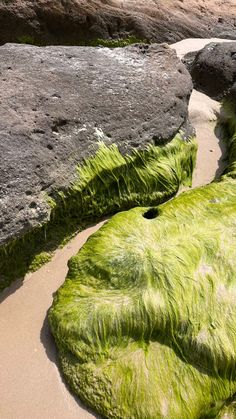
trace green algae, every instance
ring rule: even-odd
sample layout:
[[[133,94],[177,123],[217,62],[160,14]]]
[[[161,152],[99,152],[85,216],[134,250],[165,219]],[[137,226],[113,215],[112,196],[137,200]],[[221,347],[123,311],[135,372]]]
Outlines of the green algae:
[[[138,38],[134,36],[130,36],[123,38],[110,38],[108,39],[96,38],[88,40],[82,39],[76,39],[68,41],[64,41],[62,45],[69,46],[78,46],[105,47],[112,48],[125,47],[134,44],[150,44],[150,41]],[[37,46],[43,46],[50,45],[50,43],[41,37],[37,36],[36,37],[28,33],[29,34],[24,34],[17,37],[16,42],[21,44],[25,44]],[[57,42],[53,42],[53,46],[59,43]]]
[[[147,205],[150,201],[159,203],[164,201],[175,195],[181,186],[191,186],[192,178],[192,174],[196,160],[197,145],[195,139],[191,139],[183,141],[181,134],[177,134],[172,141],[162,146],[149,145],[144,151],[133,150],[133,154],[123,156],[116,145],[112,145],[108,147],[101,143],[96,155],[86,161],[84,166],[78,168],[78,181],[74,183],[73,187],[68,193],[68,211],[74,208],[77,212],[79,199],[79,205],[83,212],[85,217],[114,213],[122,208],[124,209],[139,205]]]
[[[128,36],[130,37],[122,38],[116,38],[104,39],[100,38],[88,40],[82,40],[76,41],[76,45],[83,46],[94,46],[92,47],[101,46],[110,48],[125,47],[134,44],[150,44],[150,41],[143,39],[138,38],[134,36]]]
[[[50,261],[51,257],[51,254],[48,252],[41,252],[40,254],[36,255],[35,256],[32,261],[30,265],[29,266],[29,271],[32,272],[36,271],[37,270],[44,264]]]
[[[232,398],[228,400],[227,401],[223,407],[220,411],[221,412],[217,415],[217,419],[235,419],[236,417],[236,403],[235,398]]]
[[[235,417],[234,405],[230,401],[236,391],[236,271],[235,267],[236,251],[236,121],[232,106],[228,105],[232,111],[228,122],[229,164],[222,178],[209,185],[186,192],[171,200],[154,208],[139,207],[117,214],[89,239],[78,254],[70,260],[67,279],[56,295],[49,316],[51,326],[59,351],[62,370],[73,391],[88,405],[107,418],[144,419],[168,418],[179,419],[222,418],[229,413],[231,417]]]
[[[77,167],[77,176],[72,186],[65,192],[59,191],[52,196],[44,197],[50,209],[50,218],[47,222],[20,238],[16,238],[0,248],[0,290],[6,287],[15,278],[22,277],[30,270],[37,270],[44,262],[49,260],[54,250],[63,245],[77,232],[86,226],[100,219],[106,215],[113,214],[120,210],[127,209],[137,205],[146,205],[157,204],[171,198],[179,189],[183,185],[190,185],[191,181],[193,168],[195,164],[197,147],[195,139],[183,140],[181,134],[177,134],[172,141],[162,146],[149,145],[143,152],[135,150],[129,155],[123,156],[119,151],[118,147],[114,145],[108,147],[101,143],[95,156],[90,158],[81,166]]]

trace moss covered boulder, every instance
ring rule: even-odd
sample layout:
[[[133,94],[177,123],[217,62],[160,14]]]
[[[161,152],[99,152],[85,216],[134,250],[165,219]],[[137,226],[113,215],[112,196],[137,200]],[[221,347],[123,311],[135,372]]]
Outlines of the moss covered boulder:
[[[188,103],[192,88],[191,78],[184,66],[173,51],[165,45],[138,45],[119,49],[80,47],[51,47],[41,48],[33,46],[8,44],[0,47],[0,101],[3,105],[0,110],[0,143],[1,165],[0,188],[1,193],[0,210],[0,245],[4,245],[14,238],[21,236],[49,220],[51,208],[48,204],[47,195],[55,197],[58,191],[68,190],[72,183],[78,183],[77,165],[83,166],[85,161],[95,156],[101,141],[108,147],[115,145],[123,156],[131,155],[133,151],[145,150],[149,145],[163,145],[171,141],[181,129],[188,136],[194,131],[186,128],[188,115]],[[78,207],[78,213],[82,210]]]
[[[205,417],[224,417],[224,411],[233,411],[233,406],[225,406],[236,391],[236,272],[235,268],[236,248],[236,200],[235,159],[236,123],[232,118],[227,130],[231,138],[229,146],[230,163],[226,172],[220,180],[207,186],[183,193],[178,197],[158,207],[146,208],[141,207],[117,214],[90,238],[78,254],[70,260],[68,276],[63,286],[59,289],[50,312],[50,323],[59,351],[62,370],[70,386],[79,397],[95,410],[107,418],[118,418],[153,419],[160,418],[197,419]]]
[[[0,143],[1,165],[0,188],[0,289],[5,287],[14,278],[24,276],[26,272],[39,266],[60,245],[84,225],[102,216],[139,205],[155,205],[173,196],[183,184],[190,184],[196,155],[196,146],[193,127],[188,123],[188,103],[192,88],[191,77],[174,52],[166,45],[139,45],[116,49],[85,47],[40,47],[8,44],[0,47],[0,102],[4,103],[0,111]]]

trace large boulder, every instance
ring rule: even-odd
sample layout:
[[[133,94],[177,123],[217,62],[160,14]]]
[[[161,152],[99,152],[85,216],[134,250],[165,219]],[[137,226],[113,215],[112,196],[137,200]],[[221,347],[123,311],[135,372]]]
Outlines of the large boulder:
[[[184,61],[190,71],[195,88],[203,92],[214,99],[219,100],[226,96],[232,86],[236,81],[236,42],[229,42],[215,43],[213,42],[204,47],[202,50],[197,53],[190,53],[185,56]]]
[[[62,369],[70,386],[81,399],[106,418],[133,418],[138,419],[165,418],[192,419],[224,417],[235,417],[234,403],[219,413],[224,403],[229,404],[236,389],[236,269],[235,265],[236,251],[235,219],[236,215],[236,168],[235,161],[236,127],[235,110],[232,106],[229,116],[229,166],[221,179],[206,186],[186,192],[158,207],[138,208],[117,214],[89,239],[77,255],[70,260],[68,277],[56,295],[49,315],[51,327],[59,350]]]
[[[96,179],[101,180],[102,174],[108,171],[109,162],[116,182],[115,186],[102,184],[99,195],[105,197],[110,190],[114,200],[119,200],[123,181],[119,183],[119,176],[128,176],[121,173],[126,164],[122,156],[131,155],[133,150],[143,151],[150,145],[156,146],[170,140],[181,130],[186,132],[188,101],[192,88],[191,79],[183,64],[177,59],[175,52],[165,45],[137,46],[114,50],[106,48],[66,47],[39,47],[15,45],[5,45],[0,48],[0,140],[1,170],[0,183],[1,196],[0,227],[0,244],[5,244],[10,238],[19,236],[49,219],[50,208],[47,196],[59,191],[67,189],[76,177],[76,166],[96,153],[101,142],[106,146],[118,146],[120,155],[105,157],[100,154],[100,161],[92,162],[83,179],[90,187],[88,194],[91,202],[92,173],[96,172]],[[182,174],[192,170],[192,164],[180,170],[183,161],[186,166],[189,152],[187,143],[180,141],[180,145],[183,149],[175,161],[171,150],[172,160],[166,158],[166,168],[170,171],[163,174],[162,187],[149,183],[144,184],[148,169],[140,178],[146,188],[146,194],[161,191],[170,195],[176,192],[182,180]],[[139,169],[134,169],[138,156],[135,165],[129,156],[128,164],[132,165],[134,184]],[[157,172],[150,168],[153,180],[157,179]],[[141,191],[133,186],[133,192],[140,197]],[[172,179],[172,190],[168,189],[167,181]],[[132,197],[134,204],[138,204],[137,198]],[[118,201],[112,207],[120,208]],[[157,152],[164,154],[164,149]],[[159,161],[157,156],[155,162]]]
[[[189,37],[195,37],[210,38],[214,36],[229,38],[236,38],[235,22],[236,8],[234,0],[224,2],[213,0],[179,0],[174,2],[169,0],[130,1],[116,0],[36,0],[14,0],[8,1],[0,1],[0,43],[11,42],[32,42],[48,44],[80,44],[86,41],[99,38],[107,39],[120,37],[125,38],[132,36],[141,39],[158,42],[174,42]]]

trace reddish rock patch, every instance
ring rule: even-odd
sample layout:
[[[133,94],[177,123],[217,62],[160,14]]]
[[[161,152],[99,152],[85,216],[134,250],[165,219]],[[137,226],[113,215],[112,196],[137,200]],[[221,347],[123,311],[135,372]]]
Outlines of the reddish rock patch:
[[[84,42],[100,38],[106,39],[115,38],[126,38],[130,36],[150,41],[165,42],[173,42],[190,37],[220,37],[236,39],[236,5],[234,0],[223,1],[219,0],[180,0],[174,2],[170,0],[151,0],[147,1],[139,0],[131,1],[121,0],[4,0],[0,4],[0,43],[13,42],[41,43],[50,44],[72,44],[77,45]]]

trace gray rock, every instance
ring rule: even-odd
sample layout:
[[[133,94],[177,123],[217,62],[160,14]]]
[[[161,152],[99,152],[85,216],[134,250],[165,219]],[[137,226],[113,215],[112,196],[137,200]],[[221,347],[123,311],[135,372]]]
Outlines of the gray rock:
[[[184,55],[184,58],[183,56],[182,61],[185,65],[190,73],[191,73],[193,64],[196,58],[196,56],[198,53],[198,51],[191,51]]]
[[[195,59],[191,61],[191,56],[187,55],[185,59],[192,76],[194,87],[215,99],[218,100],[222,99],[229,91],[236,79],[236,42],[229,42],[225,43],[211,43],[197,53]]]
[[[0,244],[6,243],[10,238],[23,234],[48,218],[49,210],[45,195],[67,188],[74,178],[76,165],[95,153],[100,140],[107,144],[116,143],[122,153],[129,153],[132,148],[143,149],[150,143],[161,143],[172,138],[178,130],[186,125],[189,98],[192,87],[191,78],[185,67],[167,45],[135,46],[120,49],[73,47],[38,47],[7,44],[0,48],[0,151],[1,158],[0,173]]]

